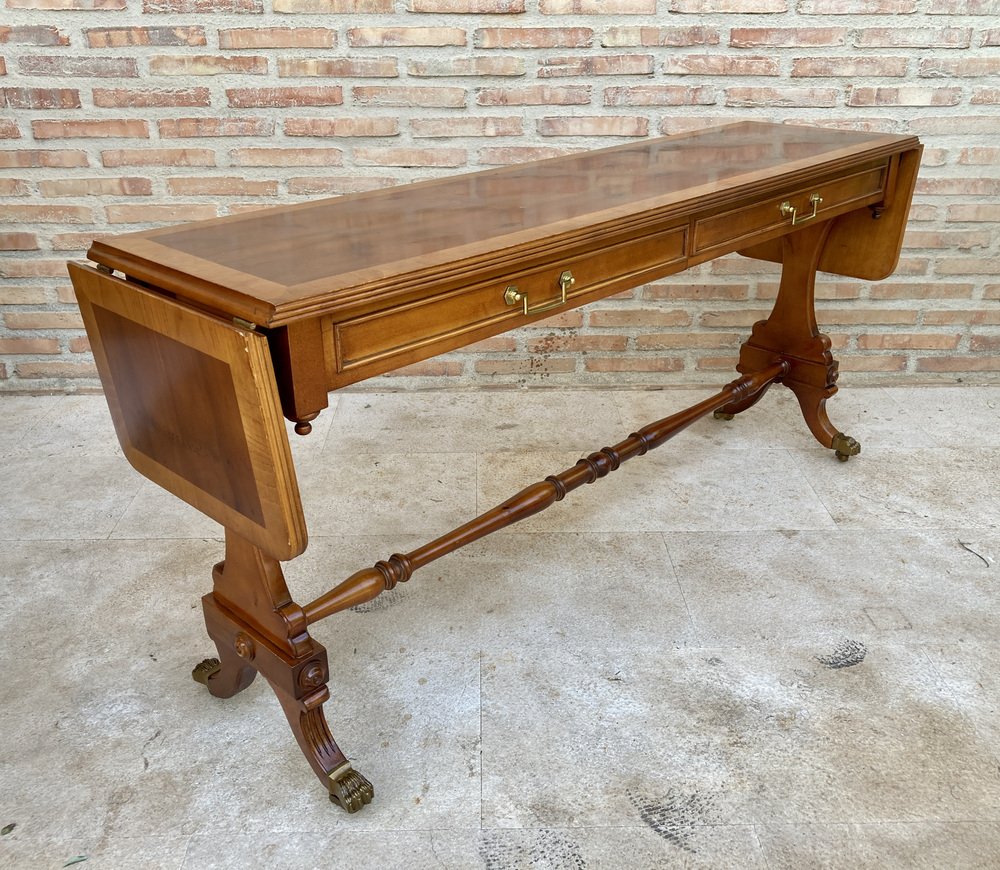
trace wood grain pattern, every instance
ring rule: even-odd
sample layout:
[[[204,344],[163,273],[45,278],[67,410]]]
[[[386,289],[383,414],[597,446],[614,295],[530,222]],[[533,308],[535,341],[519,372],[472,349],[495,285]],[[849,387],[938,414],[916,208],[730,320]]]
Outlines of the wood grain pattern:
[[[287,436],[278,409],[278,397],[266,339],[97,270],[71,263],[69,269],[122,449],[136,470],[225,526],[234,529],[277,559],[290,559],[305,549],[307,537]]]

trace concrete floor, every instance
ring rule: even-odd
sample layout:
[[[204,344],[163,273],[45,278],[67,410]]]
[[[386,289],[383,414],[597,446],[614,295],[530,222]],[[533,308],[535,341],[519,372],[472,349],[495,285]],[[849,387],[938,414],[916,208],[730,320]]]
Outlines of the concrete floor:
[[[56,868],[81,855],[92,868],[674,868],[1000,868],[1000,575],[1000,387],[845,389],[830,405],[834,421],[864,444],[861,456],[844,465],[814,444],[787,393],[778,389],[735,422],[703,421],[662,449],[575,493],[552,510],[437,562],[377,601],[319,624],[314,633],[330,650],[333,698],[326,708],[339,744],[376,786],[376,802],[351,817],[326,801],[263,680],[229,702],[214,699],[189,678],[192,665],[214,651],[203,631],[199,600],[222,553],[219,528],[132,472],[118,450],[102,397],[0,397],[0,567],[5,601],[0,616],[0,828],[0,867]],[[302,602],[391,551],[411,549],[591,451],[706,395],[689,391],[342,394],[306,439],[291,436],[311,535],[309,551],[286,567],[290,588]]]

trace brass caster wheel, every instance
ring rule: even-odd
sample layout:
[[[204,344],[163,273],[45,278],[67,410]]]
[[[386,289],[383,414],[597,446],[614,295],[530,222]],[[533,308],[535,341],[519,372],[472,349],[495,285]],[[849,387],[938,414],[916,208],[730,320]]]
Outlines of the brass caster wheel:
[[[357,772],[348,763],[343,765],[331,773],[329,778],[330,800],[343,808],[349,813],[357,812],[365,805],[371,802],[374,796],[373,786],[366,778]]]
[[[192,678],[196,681],[207,687],[210,678],[221,669],[221,661],[217,658],[207,658],[198,664],[192,671]]]
[[[716,410],[713,414],[714,419],[718,420],[729,421],[733,420],[735,415],[731,413],[727,413],[721,410]]]
[[[831,446],[835,453],[837,459],[842,462],[847,462],[851,456],[858,455],[861,451],[861,447],[859,442],[853,438],[839,432],[834,438]]]

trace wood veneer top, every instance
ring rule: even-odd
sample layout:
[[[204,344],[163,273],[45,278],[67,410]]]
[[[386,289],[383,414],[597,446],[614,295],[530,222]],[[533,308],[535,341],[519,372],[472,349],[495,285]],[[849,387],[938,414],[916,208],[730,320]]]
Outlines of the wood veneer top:
[[[333,198],[126,235],[93,244],[90,258],[194,301],[264,325],[276,325],[336,307],[339,297],[418,273],[433,276],[434,271],[481,267],[486,260],[502,262],[504,251],[520,253],[555,239],[571,239],[614,221],[623,224],[680,213],[693,202],[709,205],[767,190],[768,183],[798,173],[804,177],[916,146],[915,138],[752,122],[746,122],[678,136],[644,140],[616,147],[354,195]]]

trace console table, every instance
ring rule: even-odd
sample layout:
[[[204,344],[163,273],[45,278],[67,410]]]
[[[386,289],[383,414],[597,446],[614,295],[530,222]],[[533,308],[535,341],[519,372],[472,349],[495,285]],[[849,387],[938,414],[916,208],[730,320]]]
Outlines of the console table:
[[[844,461],[861,447],[829,421],[825,403],[836,391],[838,368],[813,313],[816,270],[871,280],[886,278],[896,267],[922,148],[916,138],[759,123],[738,124],[444,179],[120,236],[92,244],[87,256],[95,265],[68,264],[122,450],[139,472],[225,526],[225,559],[213,570],[214,588],[202,599],[207,630],[219,653],[196,667],[192,675],[217,697],[230,697],[248,686],[258,672],[269,682],[308,761],[334,801],[353,813],[373,798],[373,787],[349,762],[332,737],[323,712],[329,674],[326,652],[309,634],[310,624],[380,595],[438,557],[547,508],[584,483],[592,483],[711,413],[728,418],[754,405],[775,382],[793,390],[812,435]],[[657,421],[518,493],[502,504],[424,546],[360,570],[311,603],[298,604],[288,590],[279,564],[304,552],[306,527],[282,414],[305,436],[326,404],[329,391],[536,321],[735,251],[783,264],[775,308],[741,347],[737,379],[689,409]]]

